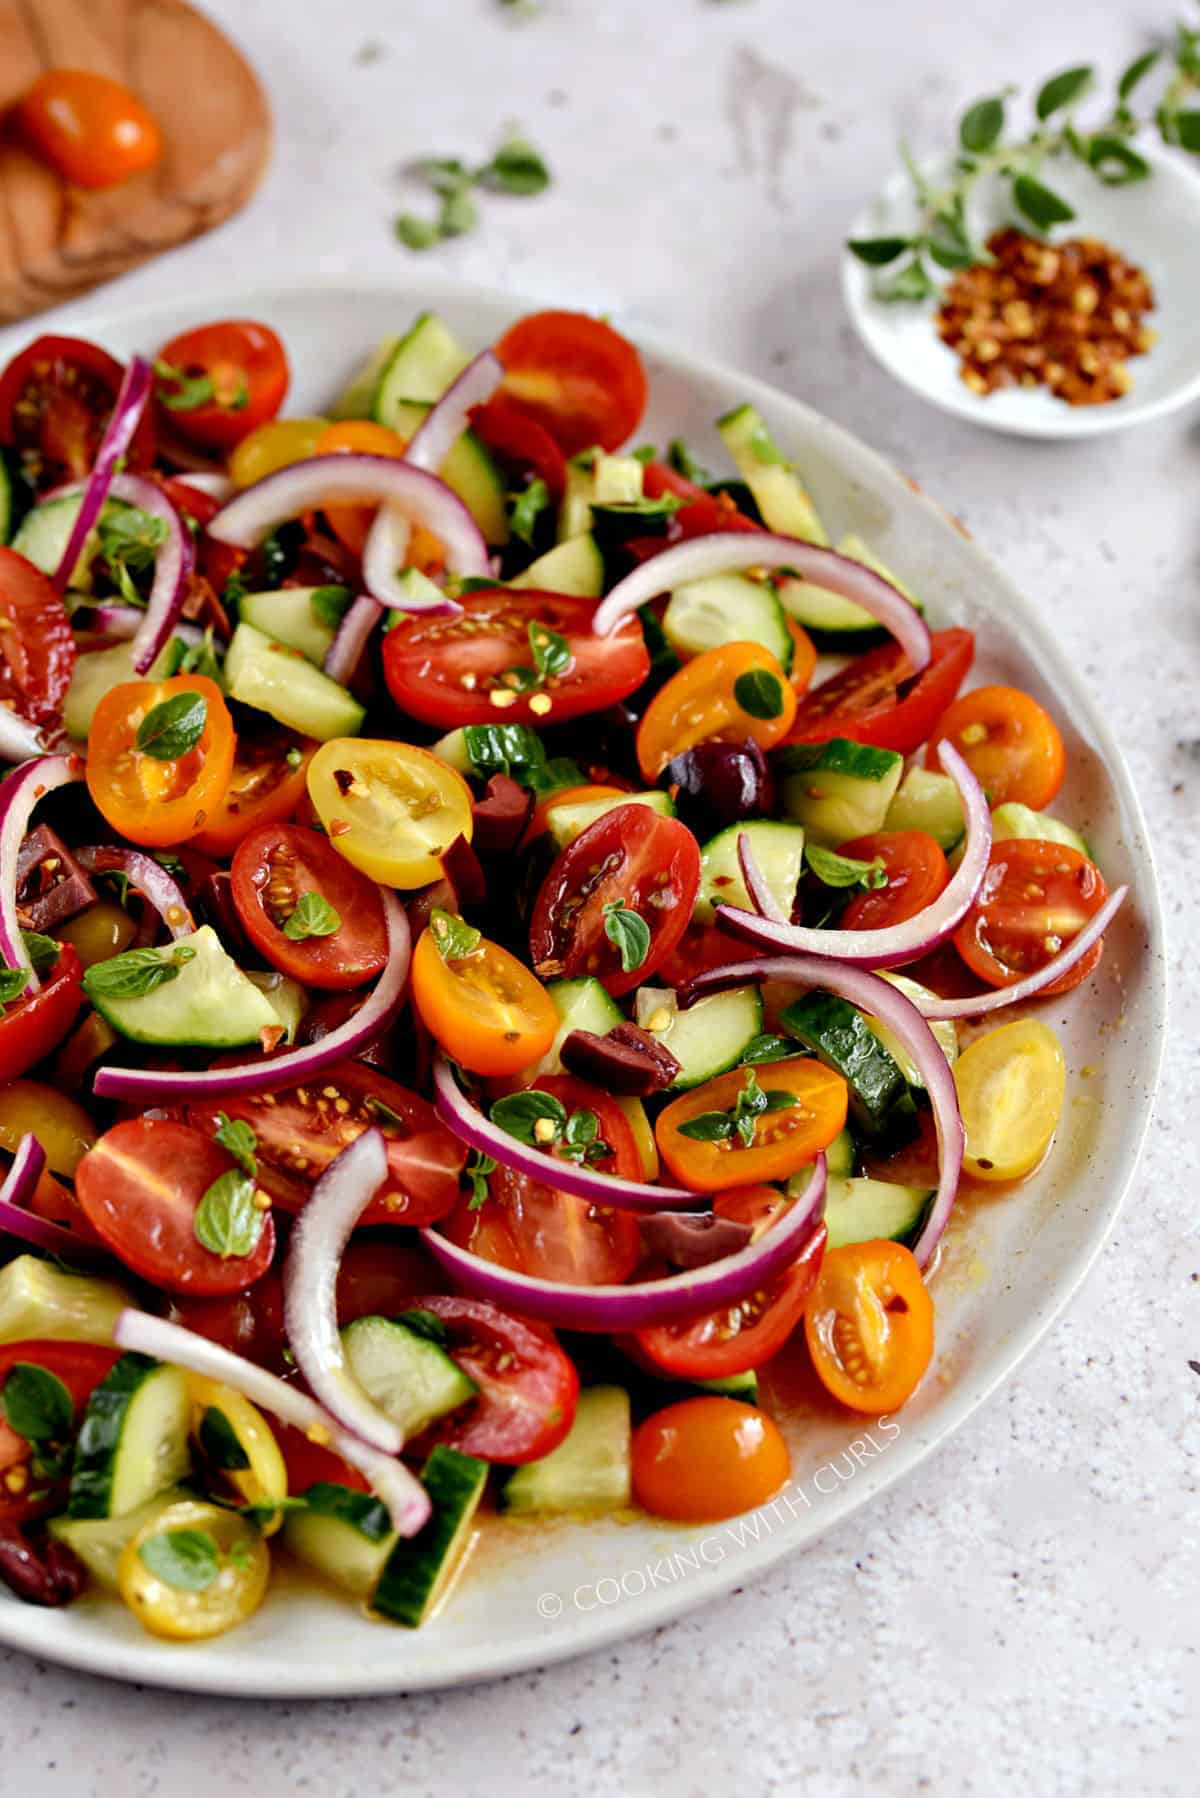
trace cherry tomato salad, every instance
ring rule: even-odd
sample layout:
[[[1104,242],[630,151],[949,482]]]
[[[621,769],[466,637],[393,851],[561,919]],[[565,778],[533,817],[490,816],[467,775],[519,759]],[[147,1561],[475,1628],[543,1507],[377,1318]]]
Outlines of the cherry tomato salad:
[[[638,351],[606,323],[558,311],[525,318],[476,356],[430,313],[376,349],[322,417],[289,415],[287,350],[266,322],[206,323],[126,365],[79,338],[39,337],[0,375],[0,1145],[11,1162],[0,1195],[0,1575],[28,1602],[65,1604],[89,1583],[116,1593],[153,1634],[203,1640],[254,1614],[281,1551],[381,1618],[416,1627],[434,1611],[489,1509],[510,1517],[614,1511],[706,1522],[768,1502],[792,1473],[770,1398],[776,1358],[807,1358],[830,1407],[891,1415],[916,1393],[934,1355],[937,1252],[960,1186],[1021,1180],[1049,1150],[1063,1104],[1065,1063],[1053,1030],[1017,1003],[1065,992],[1095,971],[1117,906],[1081,835],[1052,812],[1067,758],[1057,723],[1033,694],[971,682],[972,632],[929,625],[920,599],[855,536],[832,545],[798,469],[750,404],[716,422],[728,468],[709,474],[684,443],[638,444],[648,384]]]

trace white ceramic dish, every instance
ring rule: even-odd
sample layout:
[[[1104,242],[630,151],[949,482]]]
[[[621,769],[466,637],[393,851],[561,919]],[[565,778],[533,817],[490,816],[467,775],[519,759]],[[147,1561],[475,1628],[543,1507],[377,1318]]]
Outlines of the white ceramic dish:
[[[1194,300],[1200,284],[1200,179],[1182,152],[1166,153],[1138,144],[1155,170],[1149,179],[1123,187],[1107,187],[1074,161],[1065,158],[1047,166],[1045,180],[1076,208],[1077,222],[1060,228],[1055,236],[1088,235],[1104,239],[1145,270],[1155,290],[1157,309],[1147,320],[1160,336],[1148,354],[1130,359],[1133,387],[1123,398],[1098,407],[1072,407],[1053,397],[1046,388],[1005,390],[988,396],[975,395],[959,378],[959,357],[938,337],[933,319],[934,304],[885,303],[874,296],[880,274],[847,253],[843,260],[843,294],[852,322],[868,349],[888,372],[933,404],[979,425],[1012,434],[1044,438],[1091,437],[1164,415],[1200,396],[1200,309]],[[910,178],[899,170],[847,233],[853,239],[912,233],[919,221]],[[1001,184],[982,184],[970,206],[971,225],[981,241],[1012,218]],[[926,170],[936,182],[941,172],[934,166]]]
[[[883,1427],[836,1412],[798,1367],[773,1373],[766,1401],[790,1437],[794,1477],[785,1499],[745,1522],[690,1529],[649,1520],[489,1526],[440,1616],[418,1633],[369,1622],[335,1595],[283,1570],[260,1614],[234,1633],[206,1645],[172,1645],[150,1638],[118,1603],[90,1596],[65,1612],[28,1608],[0,1592],[0,1639],[50,1660],[118,1678],[186,1689],[288,1698],[394,1692],[467,1682],[565,1658],[662,1624],[710,1597],[769,1569],[916,1467],[1007,1379],[1072,1296],[1112,1226],[1145,1133],[1164,1039],[1165,973],[1159,904],[1144,823],[1117,745],[1038,611],[946,516],[862,444],[794,399],[667,344],[644,341],[653,405],[639,437],[681,436],[718,454],[711,421],[738,399],[751,398],[802,465],[834,535],[857,530],[925,597],[935,623],[969,623],[979,635],[975,678],[1018,681],[1052,706],[1069,746],[1069,781],[1056,809],[1086,832],[1111,883],[1129,881],[1133,893],[1112,931],[1098,976],[1040,1013],[1062,1033],[1071,1073],[1060,1138],[1039,1176],[1014,1193],[963,1209],[950,1230],[935,1285],[939,1341],[934,1369],[902,1416]],[[486,344],[522,309],[518,301],[431,283],[396,288],[307,282],[293,287],[228,289],[91,321],[87,332],[119,354],[152,349],[186,326],[220,316],[261,316],[281,331],[296,370],[291,406],[311,413],[337,389],[363,351],[424,306],[439,309],[467,344]]]

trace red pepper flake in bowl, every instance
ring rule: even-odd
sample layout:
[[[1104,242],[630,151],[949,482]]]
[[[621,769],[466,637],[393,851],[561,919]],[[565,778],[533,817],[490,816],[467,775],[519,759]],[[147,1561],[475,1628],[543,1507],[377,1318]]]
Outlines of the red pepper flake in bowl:
[[[940,337],[961,357],[960,378],[981,397],[1008,386],[1045,387],[1070,405],[1097,405],[1118,399],[1133,386],[1127,359],[1148,352],[1156,335],[1142,320],[1155,304],[1152,287],[1144,272],[1107,244],[1087,237],[1051,245],[1008,227],[993,234],[986,245],[994,261],[959,272],[947,287],[936,321]]]

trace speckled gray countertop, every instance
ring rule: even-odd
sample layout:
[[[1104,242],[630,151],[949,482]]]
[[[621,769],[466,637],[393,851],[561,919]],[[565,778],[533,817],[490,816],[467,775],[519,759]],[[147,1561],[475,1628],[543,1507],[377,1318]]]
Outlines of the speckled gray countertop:
[[[485,153],[506,121],[518,120],[547,152],[559,180],[543,202],[492,200],[479,235],[435,251],[437,269],[548,301],[608,309],[778,382],[868,439],[958,513],[1051,615],[1109,713],[1129,758],[1156,843],[1175,963],[1173,1049],[1147,1154],[1118,1229],[1069,1313],[995,1400],[910,1481],[769,1577],[655,1635],[531,1676],[419,1699],[248,1705],[122,1687],[0,1654],[0,1792],[133,1798],[482,1792],[692,1795],[820,1792],[824,1798],[881,1798],[923,1790],[958,1798],[1194,1793],[1200,1764],[1200,1531],[1197,1527],[1200,1283],[1198,1175],[1200,780],[1200,414],[1070,448],[1002,439],[940,416],[880,374],[848,332],[837,291],[838,240],[847,220],[888,170],[897,133],[936,145],[954,108],[984,89],[1094,57],[1116,69],[1179,7],[1066,1],[1021,10],[974,0],[865,0],[829,8],[804,0],[546,0],[540,18],[519,19],[495,0],[208,0],[261,67],[278,114],[278,156],[259,200],[228,228],[98,295],[103,309],[260,272],[406,273],[389,221],[406,202],[395,166],[419,152]],[[49,316],[57,327],[83,323],[86,304]]]

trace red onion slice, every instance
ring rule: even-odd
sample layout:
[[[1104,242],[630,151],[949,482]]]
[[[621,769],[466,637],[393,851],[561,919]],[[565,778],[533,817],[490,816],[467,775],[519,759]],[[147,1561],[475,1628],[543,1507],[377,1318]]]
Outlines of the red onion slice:
[[[914,1251],[919,1266],[927,1266],[942,1235],[957,1192],[965,1144],[965,1133],[952,1073],[941,1048],[920,1011],[897,987],[875,974],[827,957],[792,953],[713,969],[694,977],[678,992],[678,1004],[684,1009],[706,993],[767,978],[830,991],[874,1017],[895,1034],[920,1073],[930,1099],[939,1147],[939,1181],[934,1201]]]
[[[41,982],[33,971],[22,939],[16,904],[18,857],[34,808],[47,793],[83,778],[83,762],[76,755],[52,755],[29,760],[13,771],[0,785],[0,954],[9,968],[29,967],[28,990],[38,991]]]
[[[385,1140],[378,1129],[368,1129],[334,1159],[316,1183],[292,1231],[284,1272],[285,1320],[289,1345],[301,1372],[316,1397],[350,1431],[386,1454],[398,1454],[405,1440],[401,1428],[378,1407],[347,1368],[337,1323],[336,1284],[340,1260],[353,1228],[388,1175]]]
[[[111,1257],[100,1246],[76,1236],[72,1231],[32,1213],[27,1207],[45,1166],[45,1154],[35,1135],[25,1134],[15,1152],[11,1166],[0,1188],[0,1233],[8,1234],[62,1260],[79,1265],[111,1267]]]
[[[443,1055],[438,1055],[433,1072],[435,1107],[444,1124],[462,1141],[533,1180],[607,1208],[637,1211],[687,1208],[708,1210],[710,1196],[676,1187],[658,1186],[626,1180],[581,1164],[548,1155],[521,1142],[485,1117],[461,1090],[451,1065]]]
[[[234,495],[237,490],[236,485],[230,477],[217,471],[204,469],[184,472],[172,477],[176,482],[205,494],[223,504]]]
[[[37,727],[19,715],[7,703],[0,701],[0,761],[16,764],[45,753],[46,745]]]
[[[723,573],[753,568],[785,568],[861,606],[892,634],[903,649],[915,673],[927,666],[931,653],[929,629],[910,601],[873,570],[832,550],[775,532],[719,532],[676,544],[643,563],[620,581],[597,607],[592,625],[597,636],[606,636],[646,602],[685,583]]]
[[[141,1353],[231,1386],[253,1403],[305,1433],[313,1441],[328,1446],[361,1471],[389,1511],[394,1526],[401,1536],[413,1536],[429,1518],[431,1507],[426,1490],[400,1461],[379,1451],[346,1430],[323,1407],[302,1390],[195,1332],[129,1307],[119,1314],[113,1337],[116,1346],[126,1351]]]
[[[409,442],[404,459],[413,466],[438,473],[452,448],[469,424],[469,415],[473,408],[486,402],[500,385],[504,375],[503,366],[490,348],[474,358],[435,404]]]
[[[767,950],[828,956],[836,960],[875,969],[895,967],[928,954],[953,933],[974,903],[987,869],[992,840],[991,817],[981,785],[953,745],[944,741],[939,747],[939,759],[959,790],[966,822],[966,838],[962,860],[943,892],[918,914],[897,925],[868,930],[807,928],[724,904],[717,908],[716,918],[728,932]],[[743,869],[752,868],[757,878],[746,885],[752,896],[768,893],[746,833],[739,836],[739,856]]]
[[[89,845],[76,850],[76,858],[87,872],[101,874],[108,872],[122,873],[159,915],[174,940],[196,931],[196,924],[181,889],[168,871],[150,855],[142,852],[109,845]]]
[[[103,602],[88,608],[88,628],[119,640],[133,639],[145,621],[145,611],[139,607],[122,603]],[[179,618],[172,627],[172,635],[180,637],[189,645],[197,645],[203,641],[205,633],[198,625]]]
[[[114,474],[109,485],[109,494],[164,522],[167,534],[156,553],[154,574],[147,606],[134,637],[134,671],[145,675],[170,635],[183,604],[194,565],[194,551],[191,531],[185,527],[175,506],[160,487],[138,475]],[[84,491],[80,483],[57,490],[64,495]]]
[[[98,1071],[93,1088],[96,1096],[152,1106],[178,1099],[206,1100],[270,1090],[310,1079],[337,1062],[357,1056],[375,1040],[398,1011],[403,1001],[410,962],[411,938],[406,912],[392,891],[380,887],[388,935],[388,963],[367,1000],[339,1026],[314,1043],[240,1066],[189,1071],[172,1071],[106,1066]]]
[[[938,1020],[979,1017],[1035,996],[1071,970],[1104,935],[1129,892],[1128,886],[1122,885],[1115,890],[1068,946],[1041,968],[1006,987],[993,989],[978,995],[956,999],[944,999],[932,994],[915,1001],[916,1008],[927,1019]]]
[[[767,920],[771,923],[791,929],[791,921],[778,904],[755,858],[748,833],[741,831],[737,843],[739,865],[747,892],[759,918]]]
[[[107,428],[101,441],[93,469],[83,489],[82,501],[51,583],[60,594],[65,590],[87,539],[99,516],[109,492],[119,460],[125,455],[140,421],[150,394],[153,373],[151,365],[144,357],[134,355],[127,366]]]
[[[368,593],[357,597],[345,613],[323,661],[323,672],[337,682],[346,686],[353,676],[372,632],[382,615],[383,608],[379,601]]]
[[[559,1327],[618,1332],[639,1329],[737,1303],[789,1266],[797,1257],[821,1220],[826,1188],[826,1158],[820,1153],[813,1162],[813,1175],[803,1195],[759,1239],[737,1253],[701,1268],[661,1279],[630,1285],[565,1285],[519,1273],[483,1259],[454,1244],[430,1227],[420,1231],[426,1246],[455,1281],[471,1293],[519,1313]]]

